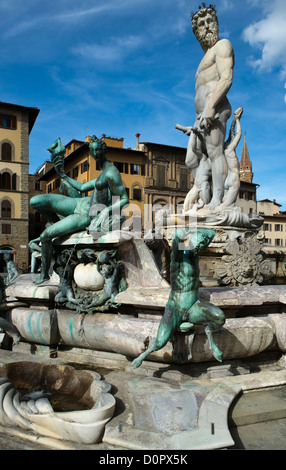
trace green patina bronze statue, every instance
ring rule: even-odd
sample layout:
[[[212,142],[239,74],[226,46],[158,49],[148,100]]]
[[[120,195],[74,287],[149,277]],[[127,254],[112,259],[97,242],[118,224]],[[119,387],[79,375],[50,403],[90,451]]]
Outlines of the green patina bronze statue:
[[[16,263],[12,260],[10,254],[5,253],[3,257],[5,262],[6,262],[6,266],[8,275],[6,280],[6,284],[7,286],[13,282],[19,275],[19,274]]]
[[[57,173],[61,178],[62,183],[61,188],[66,195],[60,194],[47,194],[34,196],[30,201],[31,206],[38,211],[46,215],[53,223],[48,225],[39,238],[29,243],[41,242],[42,264],[42,271],[35,284],[40,284],[49,279],[49,270],[53,252],[52,240],[57,237],[62,237],[86,230],[90,233],[105,233],[114,229],[119,229],[124,220],[121,210],[129,201],[126,191],[122,183],[121,175],[115,166],[106,159],[106,144],[102,141],[93,136],[89,145],[92,154],[101,170],[98,178],[83,184],[67,176],[64,171],[64,162],[65,148],[58,138],[48,149],[52,155],[51,159]],[[81,194],[89,191],[93,191],[91,196],[81,197]]]
[[[219,330],[225,323],[225,317],[223,312],[219,308],[212,304],[207,302],[202,302],[198,299],[199,281],[199,256],[202,252],[210,243],[215,235],[215,231],[208,229],[198,229],[193,231],[178,229],[174,233],[172,244],[171,263],[171,290],[169,298],[165,308],[164,314],[158,328],[157,335],[154,341],[146,351],[132,361],[132,365],[136,368],[140,366],[145,358],[152,352],[162,349],[176,332],[187,332],[192,329],[195,325],[205,325],[205,330],[213,355],[218,361],[222,361],[222,353],[216,345],[213,337],[213,333]]]
[[[126,289],[126,282],[124,276],[124,269],[122,263],[115,259],[117,254],[116,250],[108,251],[104,250],[99,255],[96,263],[100,274],[105,278],[105,285],[103,290],[100,294],[95,296],[90,304],[85,305],[85,309],[90,313],[98,311],[105,312],[115,305],[115,296],[121,291]]]
[[[7,285],[4,280],[4,279],[1,275],[0,278],[0,330],[2,330],[8,334],[13,340],[13,345],[17,345],[20,341],[21,337],[18,331],[14,325],[1,316],[5,311],[5,310],[9,310],[9,306],[6,302],[6,289]],[[5,260],[10,259],[10,255],[7,256]],[[5,254],[4,257],[5,259]]]

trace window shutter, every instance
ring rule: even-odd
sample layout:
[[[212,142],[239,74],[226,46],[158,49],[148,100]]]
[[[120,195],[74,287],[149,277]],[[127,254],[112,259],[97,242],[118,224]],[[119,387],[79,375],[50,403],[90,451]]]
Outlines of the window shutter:
[[[2,160],[5,161],[11,161],[12,157],[12,149],[10,144],[8,143],[3,143],[2,148]]]
[[[17,175],[15,172],[12,176],[12,190],[16,190],[17,188]]]

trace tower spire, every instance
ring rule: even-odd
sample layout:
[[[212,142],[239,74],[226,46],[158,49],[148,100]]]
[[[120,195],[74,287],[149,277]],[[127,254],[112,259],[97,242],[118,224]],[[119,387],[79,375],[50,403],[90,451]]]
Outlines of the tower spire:
[[[253,180],[252,163],[250,159],[246,140],[246,134],[245,134],[240,164],[240,180],[246,182],[252,183]]]

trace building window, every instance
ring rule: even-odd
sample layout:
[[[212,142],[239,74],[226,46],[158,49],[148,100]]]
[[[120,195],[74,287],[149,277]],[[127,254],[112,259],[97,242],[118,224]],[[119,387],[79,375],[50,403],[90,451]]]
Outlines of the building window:
[[[39,180],[35,180],[35,190],[40,191],[41,189],[41,184]]]
[[[283,240],[279,239],[275,239],[275,246],[283,246]]]
[[[15,190],[16,190],[17,180],[17,176],[15,172],[12,176],[12,179],[10,173],[6,172],[5,172],[0,175],[0,189]]]
[[[279,224],[275,224],[275,231],[283,231],[283,226]]]
[[[130,171],[131,174],[140,175],[141,173],[141,165],[137,164],[131,164]]]
[[[14,131],[17,127],[17,120],[16,116],[8,115],[4,114],[0,114],[0,127],[6,128],[9,129],[14,129]]]
[[[164,187],[166,183],[166,178],[165,165],[159,165],[161,164],[157,165],[157,184],[158,186],[162,186]]]
[[[116,168],[117,168],[120,173],[123,173],[128,174],[128,163],[119,162],[115,162],[113,163]]]
[[[181,190],[185,190],[188,189],[188,169],[184,168],[180,168],[180,188]]]
[[[11,205],[10,201],[6,200],[3,200],[1,204],[1,218],[11,218]]]
[[[17,189],[16,185],[17,187],[17,176],[15,172],[12,176],[12,190],[16,190]]]
[[[9,235],[11,234],[11,224],[2,224],[2,234]]]
[[[81,164],[81,173],[83,173],[88,171],[88,162],[87,160],[82,163]]]
[[[52,191],[52,184],[49,184],[48,187],[48,193],[51,193]]]
[[[2,161],[11,161],[12,159],[12,148],[10,144],[8,143],[3,143],[2,146],[1,151],[1,155]]]
[[[72,172],[72,176],[73,178],[77,178],[78,176],[79,171],[79,167],[77,166],[74,168],[73,168]]]
[[[141,188],[134,188],[133,191],[133,198],[134,200],[138,200],[138,201],[142,200],[142,193]]]
[[[58,178],[54,180],[52,186],[53,190],[54,190],[60,187],[61,180],[59,179],[61,178]]]
[[[11,176],[8,172],[4,172],[1,176],[1,189],[11,189]]]
[[[113,163],[116,168],[117,168],[120,173],[123,173],[124,168],[124,164],[121,162],[115,162]]]
[[[272,231],[272,225],[267,223],[264,223],[263,228],[264,231]]]

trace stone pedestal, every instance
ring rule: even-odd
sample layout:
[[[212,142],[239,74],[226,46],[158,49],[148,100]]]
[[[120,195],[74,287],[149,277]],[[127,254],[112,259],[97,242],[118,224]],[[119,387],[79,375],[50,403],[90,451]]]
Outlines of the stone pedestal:
[[[19,276],[7,289],[7,295],[12,297],[22,304],[6,312],[6,317],[18,330],[22,340],[29,343],[59,348],[61,345],[123,355],[131,360],[146,349],[156,336],[158,327],[170,294],[170,285],[161,275],[152,253],[143,240],[137,240],[130,237],[128,233],[111,234],[96,241],[84,232],[73,236],[59,243],[56,248],[60,252],[64,250],[71,250],[74,262],[73,269],[81,263],[82,269],[95,263],[102,253],[117,250],[124,268],[125,288],[117,292],[110,307],[104,314],[99,311],[90,315],[56,302],[57,296],[60,290],[59,277],[54,274],[49,281],[36,287],[34,274]],[[255,356],[261,353],[277,351],[284,355],[286,351],[286,285],[268,286],[249,285],[230,287],[225,285],[224,287],[201,287],[199,291],[199,300],[209,302],[221,308],[225,314],[226,322],[223,328],[215,334],[215,341],[223,352],[225,360],[234,360]],[[170,364],[202,363],[214,360],[211,353],[204,330],[199,326],[188,333],[178,333],[175,342],[169,341],[163,349],[150,355],[147,360]],[[223,260],[222,245],[227,242],[231,254],[227,256],[246,256],[245,251],[237,241],[244,234],[238,229],[228,230],[227,241],[222,231],[218,232],[209,251],[200,260],[201,276],[206,278],[212,267],[214,273],[216,263],[209,260],[221,253],[221,262],[228,262],[232,268],[234,263]],[[257,241],[245,234],[243,247],[248,246],[247,256],[257,256],[259,265],[264,266],[257,247]],[[90,296],[90,285],[86,291],[82,285],[82,291]],[[83,263],[83,253],[90,258]],[[96,252],[95,261],[90,261]],[[172,353],[176,350],[176,360]]]
[[[129,399],[129,405],[123,414],[108,425],[103,440],[107,443],[129,449],[180,450],[202,449],[207,450],[223,448],[233,445],[233,441],[227,425],[227,417],[230,404],[240,392],[240,386],[232,386],[216,385],[206,381],[203,385],[195,382],[171,383],[163,379],[135,377],[131,376],[122,379],[121,388]],[[147,464],[152,461],[152,456],[149,456]],[[167,457],[162,456],[162,463]]]
[[[201,285],[205,287],[226,286],[249,286],[273,284],[286,284],[286,271],[285,267],[286,257],[286,250],[266,247],[258,237],[259,228],[251,227],[246,227],[217,225],[211,226],[211,224],[197,219],[196,217],[190,217],[181,216],[172,216],[174,223],[165,224],[161,231],[171,246],[172,235],[175,229],[197,230],[195,228],[212,228],[215,232],[215,238],[200,258],[200,277]]]

